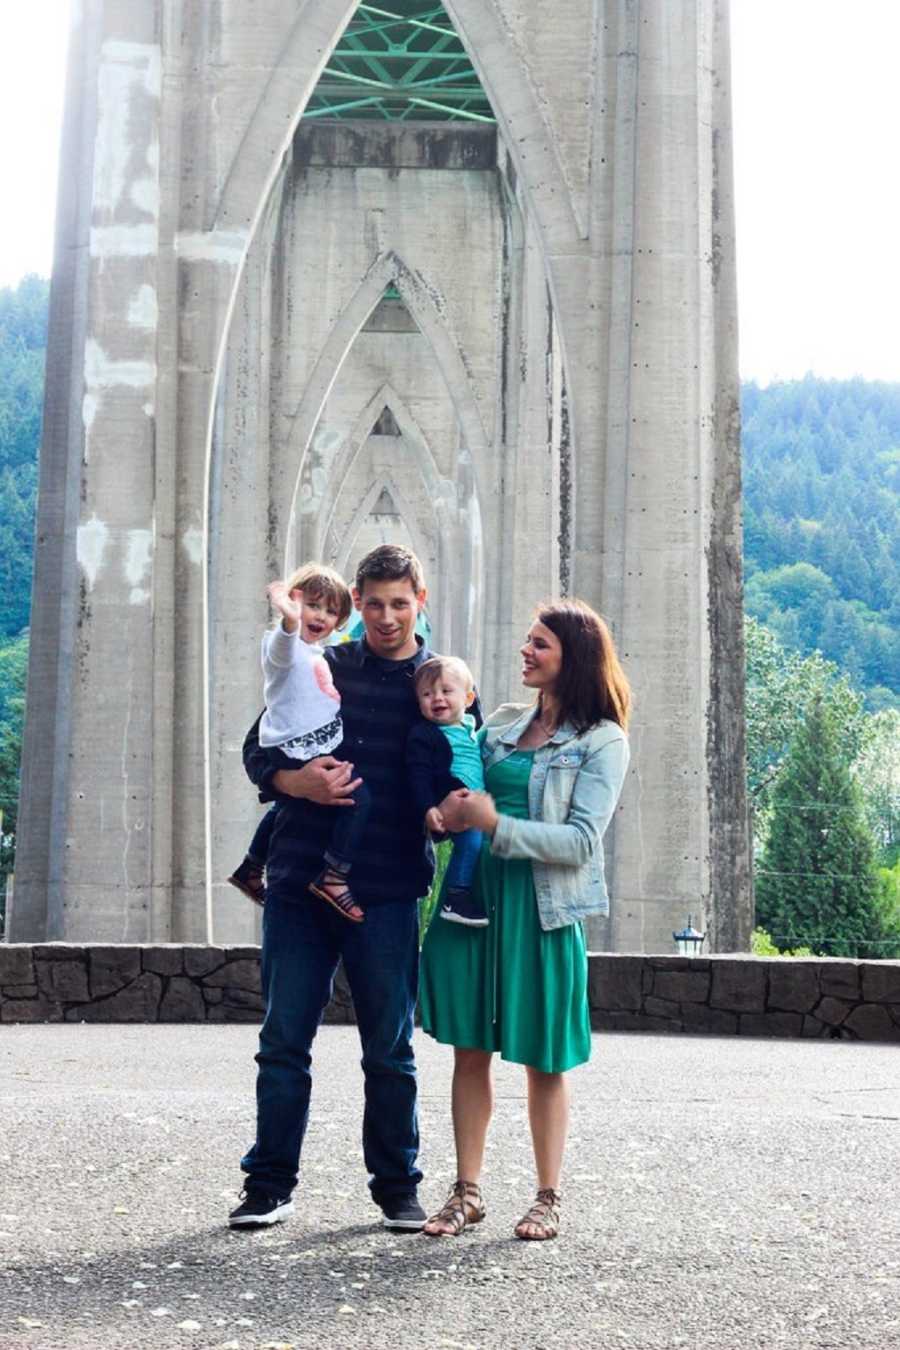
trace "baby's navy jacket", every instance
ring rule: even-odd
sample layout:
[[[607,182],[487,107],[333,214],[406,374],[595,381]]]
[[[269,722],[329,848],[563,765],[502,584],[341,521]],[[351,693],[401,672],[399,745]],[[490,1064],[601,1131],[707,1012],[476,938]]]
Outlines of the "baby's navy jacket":
[[[406,745],[406,758],[411,792],[417,811],[422,819],[431,808],[438,805],[451,791],[465,787],[462,781],[451,772],[452,754],[450,742],[438,725],[424,719],[410,729]]]

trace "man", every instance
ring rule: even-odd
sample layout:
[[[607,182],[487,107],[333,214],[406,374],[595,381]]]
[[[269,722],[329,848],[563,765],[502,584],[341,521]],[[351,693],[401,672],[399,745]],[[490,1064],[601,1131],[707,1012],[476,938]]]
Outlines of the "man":
[[[257,1056],[257,1139],[240,1164],[248,1176],[240,1203],[228,1218],[232,1228],[277,1223],[290,1214],[309,1106],[311,1047],[341,957],[353,997],[362,1047],[365,1084],[363,1147],[372,1196],[389,1228],[419,1230],[427,1217],[418,1202],[416,1083],[412,1037],[418,975],[418,898],[427,893],[433,873],[433,853],[409,793],[404,756],[407,734],[419,715],[413,681],[414,671],[430,654],[414,630],[427,596],[420,563],[410,549],[384,544],[360,562],[352,598],[364,621],[365,637],[325,650],[341,701],[345,735],[342,750],[352,763],[325,756],[295,770],[274,770],[258,741],[258,722],[244,743],[244,768],[263,796],[281,800],[269,847],[263,928],[262,983],[268,1005]],[[369,788],[373,804],[353,878],[353,889],[365,911],[364,923],[352,923],[307,893],[307,885],[321,870],[335,808],[352,810],[353,792],[362,780]]]

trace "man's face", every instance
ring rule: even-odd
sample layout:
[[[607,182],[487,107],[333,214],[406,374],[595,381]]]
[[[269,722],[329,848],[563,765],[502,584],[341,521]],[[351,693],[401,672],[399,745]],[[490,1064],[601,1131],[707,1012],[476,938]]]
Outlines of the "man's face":
[[[424,589],[417,594],[408,578],[400,580],[382,581],[366,579],[362,594],[355,587],[352,593],[355,606],[361,613],[369,645],[374,654],[389,660],[403,660],[415,655],[417,648],[415,636],[415,624],[419,612],[425,604],[426,593]]]

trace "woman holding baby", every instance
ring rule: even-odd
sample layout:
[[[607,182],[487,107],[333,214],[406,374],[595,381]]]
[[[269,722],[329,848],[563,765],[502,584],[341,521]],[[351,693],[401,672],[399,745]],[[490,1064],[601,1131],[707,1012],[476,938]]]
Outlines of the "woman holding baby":
[[[592,609],[579,601],[561,601],[541,606],[522,646],[522,682],[538,696],[530,704],[503,704],[479,732],[486,791],[455,791],[440,806],[445,829],[481,831],[484,837],[474,888],[488,918],[486,926],[444,921],[439,909],[424,940],[420,980],[423,1029],[455,1048],[452,1107],[458,1176],[443,1207],[424,1225],[430,1236],[455,1236],[485,1216],[480,1180],[487,1132],[493,1108],[492,1057],[495,1053],[526,1068],[529,1118],[537,1178],[537,1197],[515,1228],[516,1236],[537,1241],[557,1236],[560,1219],[560,1178],[569,1116],[568,1070],[589,1059],[591,1045],[584,918],[608,913],[601,839],[616,807],[628,763],[629,688],[606,625]]]

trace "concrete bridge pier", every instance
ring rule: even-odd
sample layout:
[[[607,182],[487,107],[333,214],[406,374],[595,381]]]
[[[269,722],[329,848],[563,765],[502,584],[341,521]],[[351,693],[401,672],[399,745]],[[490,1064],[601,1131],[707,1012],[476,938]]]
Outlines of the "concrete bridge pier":
[[[488,703],[517,694],[516,651],[534,604],[548,594],[579,594],[609,616],[636,691],[632,771],[609,842],[613,916],[590,934],[596,948],[666,951],[689,909],[718,950],[741,950],[750,928],[750,865],[743,778],[740,502],[727,0],[558,0],[550,24],[540,0],[445,0],[445,18],[419,23],[420,0],[399,0],[390,53],[375,53],[384,74],[340,103],[354,51],[372,39],[371,7],[351,0],[267,0],[264,5],[83,0],[75,6],[52,299],[13,941],[253,942],[257,918],[224,884],[259,810],[240,770],[240,742],[260,703],[256,656],[266,579],[299,558],[319,553],[346,571],[379,539],[404,539],[421,552],[431,578],[436,643],[470,657]],[[453,61],[454,77],[395,115],[410,87],[389,65],[400,50],[419,68],[425,31],[432,62]],[[366,121],[365,108],[381,97],[388,112]]]

